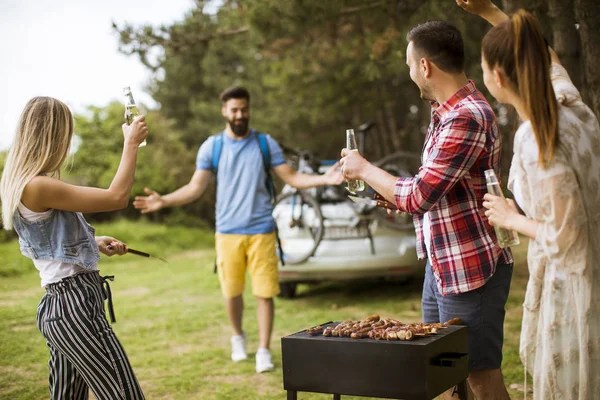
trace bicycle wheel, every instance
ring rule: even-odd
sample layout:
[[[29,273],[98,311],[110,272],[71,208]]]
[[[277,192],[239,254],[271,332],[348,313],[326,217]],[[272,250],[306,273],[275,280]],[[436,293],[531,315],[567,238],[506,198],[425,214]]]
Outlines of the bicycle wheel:
[[[320,206],[316,199],[307,193],[300,191],[296,191],[281,194],[274,205],[273,216],[276,222],[284,256],[285,263],[291,265],[303,263],[314,254],[323,236],[324,230],[323,219]]]
[[[411,177],[415,176],[420,165],[420,157],[410,153],[400,151],[387,156],[373,164],[396,177]],[[380,221],[383,226],[397,230],[410,230],[414,229],[413,218],[411,214],[400,215],[395,213],[388,214],[386,209],[381,207],[376,207],[374,214]]]

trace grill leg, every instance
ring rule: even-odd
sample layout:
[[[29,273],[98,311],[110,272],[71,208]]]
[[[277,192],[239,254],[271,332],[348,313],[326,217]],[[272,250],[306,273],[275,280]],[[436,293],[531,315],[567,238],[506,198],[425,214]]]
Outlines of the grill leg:
[[[287,390],[287,400],[297,400],[297,391],[291,390]]]
[[[461,400],[468,400],[468,393],[467,382],[468,381],[464,380],[457,385],[457,390],[458,398]]]
[[[341,400],[341,395],[339,394],[333,394],[333,400]]]
[[[369,227],[367,227],[368,231],[368,237],[370,245],[371,254],[374,255],[375,255],[375,249],[373,237]]]

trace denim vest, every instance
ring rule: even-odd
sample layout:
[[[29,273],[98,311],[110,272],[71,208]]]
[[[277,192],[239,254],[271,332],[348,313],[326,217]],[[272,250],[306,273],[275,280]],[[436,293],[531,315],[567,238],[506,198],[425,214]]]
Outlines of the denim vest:
[[[32,260],[54,260],[79,265],[85,268],[90,268],[100,260],[99,250],[95,238],[95,229],[87,223],[81,213],[71,212],[53,209],[48,218],[34,222],[25,220],[17,210],[13,217],[14,228],[18,235],[21,253]]]

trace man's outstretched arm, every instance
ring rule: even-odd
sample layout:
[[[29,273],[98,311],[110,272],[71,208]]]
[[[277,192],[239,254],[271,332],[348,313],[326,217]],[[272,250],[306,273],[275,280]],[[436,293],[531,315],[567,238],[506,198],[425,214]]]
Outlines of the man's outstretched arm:
[[[136,209],[140,209],[142,214],[158,211],[163,208],[179,206],[187,204],[199,198],[212,180],[214,176],[213,172],[209,170],[196,170],[189,183],[171,193],[166,195],[162,195],[148,188],[144,189],[148,196],[136,196],[133,204]]]

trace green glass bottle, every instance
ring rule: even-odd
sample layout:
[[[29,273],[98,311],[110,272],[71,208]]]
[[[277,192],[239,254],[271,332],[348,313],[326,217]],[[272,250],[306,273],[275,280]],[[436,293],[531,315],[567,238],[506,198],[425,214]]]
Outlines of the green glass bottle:
[[[356,179],[350,179],[347,184],[347,189],[350,193],[355,194],[356,192],[365,191],[365,185],[364,181]],[[349,128],[346,132],[346,148],[350,150],[358,152],[358,148],[355,137],[354,130]]]
[[[499,243],[499,247],[504,248],[517,245],[520,243],[519,237],[517,232],[508,230],[494,225],[495,232]],[[488,192],[490,194],[504,198],[504,195],[501,189],[500,184],[495,173],[493,169],[485,170],[485,174]]]

